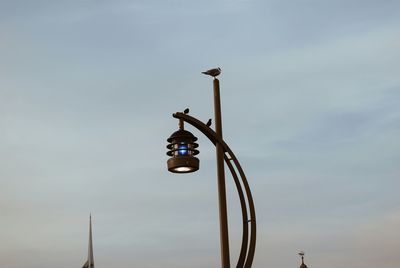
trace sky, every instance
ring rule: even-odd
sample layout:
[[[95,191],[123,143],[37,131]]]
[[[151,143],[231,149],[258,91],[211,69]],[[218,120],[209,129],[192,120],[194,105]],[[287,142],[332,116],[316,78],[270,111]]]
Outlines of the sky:
[[[166,170],[166,140],[177,128],[177,121],[170,115],[189,107],[191,115],[205,122],[213,117],[212,80],[199,72],[215,67],[222,67],[220,76],[224,138],[238,158],[247,175],[256,206],[258,234],[253,268],[272,267],[288,268],[300,266],[298,251],[305,250],[307,267],[397,268],[400,261],[400,198],[398,193],[400,188],[400,2],[387,0],[291,0],[209,0],[199,1],[165,0],[130,1],[126,0],[0,0],[0,264],[2,268],[60,268],[81,267],[87,258],[89,212],[93,217],[95,267],[190,268],[220,267],[218,210],[215,154],[213,145],[197,130],[187,127],[199,140],[200,171],[190,174],[172,174]],[[240,208],[233,181],[227,173],[227,184],[231,265],[236,264],[241,238]]]

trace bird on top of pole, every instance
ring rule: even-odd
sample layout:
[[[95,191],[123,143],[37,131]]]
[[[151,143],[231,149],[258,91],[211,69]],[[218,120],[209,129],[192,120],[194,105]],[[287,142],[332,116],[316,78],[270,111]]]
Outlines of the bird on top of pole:
[[[202,74],[208,75],[214,77],[215,80],[217,76],[220,75],[222,70],[220,69],[222,68],[217,67],[219,68],[215,68],[202,72]]]

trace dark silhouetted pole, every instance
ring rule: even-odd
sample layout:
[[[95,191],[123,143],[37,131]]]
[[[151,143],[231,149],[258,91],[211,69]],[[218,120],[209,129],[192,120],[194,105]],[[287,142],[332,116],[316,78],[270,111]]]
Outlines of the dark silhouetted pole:
[[[226,190],[225,182],[224,161],[224,152],[221,144],[217,143],[216,146],[217,171],[218,189],[219,207],[220,229],[221,258],[222,268],[230,268],[229,246],[228,225],[227,213]],[[215,131],[218,137],[222,140],[222,129],[221,108],[220,93],[219,80],[215,78],[213,82],[214,94],[214,101],[215,123]]]

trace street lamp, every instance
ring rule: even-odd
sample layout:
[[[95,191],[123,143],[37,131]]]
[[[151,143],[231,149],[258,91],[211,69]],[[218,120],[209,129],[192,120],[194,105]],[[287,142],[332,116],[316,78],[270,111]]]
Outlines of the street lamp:
[[[198,146],[198,144],[194,142],[198,139],[191,133],[183,129],[183,124],[184,123],[180,122],[180,129],[172,134],[167,140],[171,144],[167,145],[168,150],[167,155],[172,157],[167,161],[168,171],[175,173],[188,173],[196,171],[199,169],[199,159],[194,156],[200,152],[196,149]]]
[[[236,268],[251,268],[254,256],[256,243],[256,218],[254,204],[249,185],[243,170],[234,153],[225,142],[222,137],[222,127],[219,80],[215,77],[220,74],[221,70],[217,68],[202,73],[213,76],[215,127],[215,132],[210,126],[210,121],[206,124],[188,114],[189,110],[187,109],[183,112],[174,113],[173,117],[179,119],[179,130],[175,132],[167,139],[168,143],[167,147],[169,150],[166,155],[170,156],[167,162],[168,171],[175,173],[189,173],[199,170],[199,159],[195,157],[199,152],[196,148],[198,147],[197,138],[191,133],[184,129],[184,122],[188,123],[196,128],[204,134],[216,147],[217,173],[219,205],[220,231],[221,257],[221,268],[230,268],[229,244],[225,180],[225,173],[224,168],[226,164],[230,171],[238,193],[241,206],[243,227],[242,230],[242,240],[240,253]]]

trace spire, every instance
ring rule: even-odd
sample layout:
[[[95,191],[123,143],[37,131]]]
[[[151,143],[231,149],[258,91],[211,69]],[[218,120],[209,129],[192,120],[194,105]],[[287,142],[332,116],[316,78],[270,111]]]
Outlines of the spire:
[[[82,268],[93,268],[95,267],[94,264],[93,247],[92,236],[92,222],[91,213],[90,215],[89,232],[89,236],[88,253],[88,258],[86,262]]]
[[[297,253],[301,256],[302,264],[301,263],[300,268],[308,268],[306,264],[305,266],[304,259],[304,255],[306,254],[302,251],[299,253]]]

